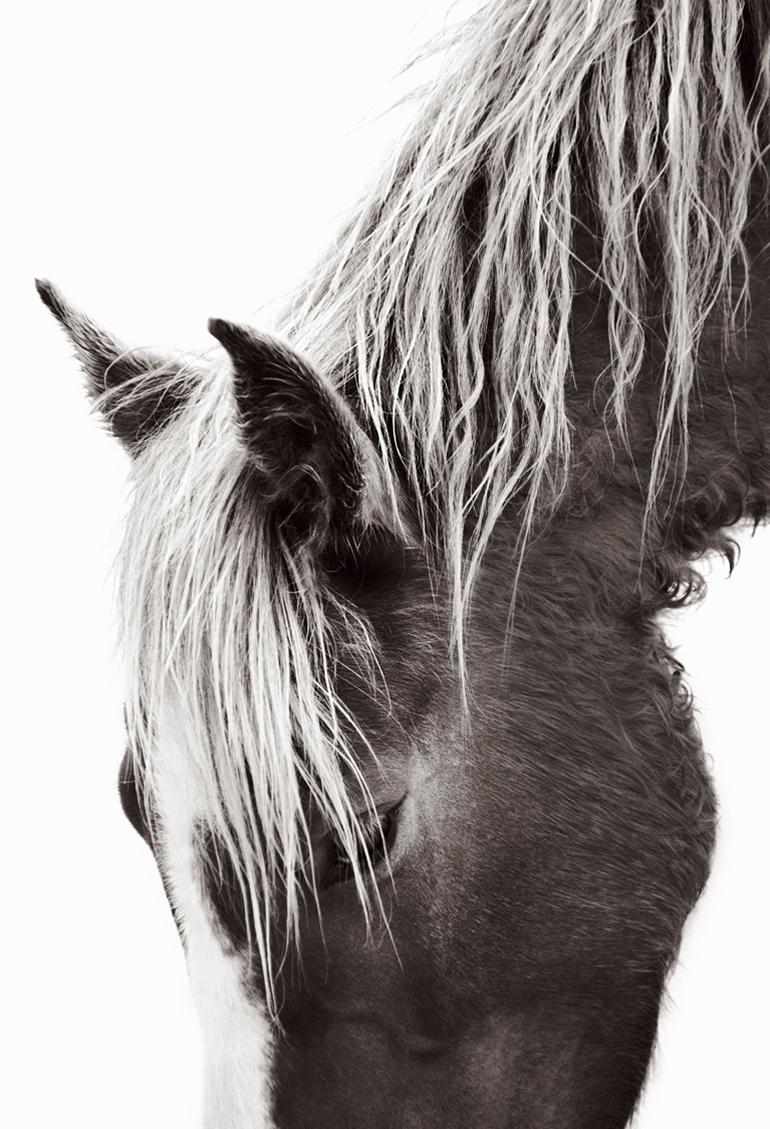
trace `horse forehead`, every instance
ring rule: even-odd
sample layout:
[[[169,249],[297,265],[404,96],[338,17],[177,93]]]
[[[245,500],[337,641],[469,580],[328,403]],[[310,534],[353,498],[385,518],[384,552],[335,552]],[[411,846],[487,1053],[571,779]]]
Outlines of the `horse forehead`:
[[[271,1079],[274,1050],[273,1033],[264,1006],[247,988],[243,956],[229,950],[228,943],[214,922],[202,883],[200,862],[196,840],[196,826],[205,812],[201,795],[189,771],[185,750],[172,725],[159,729],[156,786],[156,796],[162,830],[158,856],[183,940],[191,988],[201,1026],[204,1051],[204,1129],[273,1129],[271,1110]]]

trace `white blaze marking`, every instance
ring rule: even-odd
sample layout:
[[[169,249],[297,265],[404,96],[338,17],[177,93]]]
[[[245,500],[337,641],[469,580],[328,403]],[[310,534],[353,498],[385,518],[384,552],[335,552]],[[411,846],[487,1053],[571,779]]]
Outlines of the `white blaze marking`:
[[[174,735],[174,725],[169,723],[159,735],[156,782],[162,819],[164,868],[185,939],[190,983],[203,1031],[205,1054],[204,1129],[271,1129],[270,1100],[270,1068],[272,1035],[264,1010],[248,997],[242,985],[243,959],[225,952],[213,926],[198,880],[200,865],[193,850],[195,822],[204,814],[180,741]]]

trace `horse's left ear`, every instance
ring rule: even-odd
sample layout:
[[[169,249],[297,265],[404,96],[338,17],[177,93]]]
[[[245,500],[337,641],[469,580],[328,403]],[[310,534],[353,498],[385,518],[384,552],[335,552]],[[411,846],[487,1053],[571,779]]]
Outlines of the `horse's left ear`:
[[[379,457],[342,396],[307,361],[283,343],[243,326],[219,319],[209,321],[209,330],[228,353],[232,364],[235,408],[241,436],[259,485],[260,495],[272,505],[280,527],[295,539],[320,550],[353,547],[371,525],[390,526]]]
[[[145,441],[162,428],[186,399],[184,377],[190,370],[175,359],[168,359],[144,349],[131,350],[68,303],[59,290],[47,281],[36,280],[36,288],[41,299],[64,329],[73,345],[78,359],[85,373],[88,393],[97,404],[114,435],[134,454],[138,453]]]

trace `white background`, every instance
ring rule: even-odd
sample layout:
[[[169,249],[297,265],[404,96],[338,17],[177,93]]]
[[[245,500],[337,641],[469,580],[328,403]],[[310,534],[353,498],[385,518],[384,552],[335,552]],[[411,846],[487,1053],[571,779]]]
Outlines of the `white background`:
[[[389,80],[445,15],[437,1],[297,3],[48,3],[6,14],[1,73],[4,89],[2,289],[3,341],[3,607],[2,902],[2,1124],[19,1128],[189,1129],[198,1119],[197,1037],[180,949],[150,855],[119,813],[115,781],[122,750],[120,686],[108,576],[125,499],[125,457],[88,414],[78,373],[60,331],[33,294],[32,276],[45,275],[129,343],[207,349],[206,320],[210,314],[265,322],[264,304],[286,292],[311,264],[400,123],[376,116],[400,89]],[[766,1080],[770,992],[766,882],[768,851],[767,641],[770,636],[770,533],[744,544],[743,560],[730,583],[715,577],[706,604],[677,618],[672,630],[694,687],[723,807],[719,851],[710,887],[690,924],[665,1011],[656,1063],[637,1124],[639,1129],[752,1127],[767,1123]]]

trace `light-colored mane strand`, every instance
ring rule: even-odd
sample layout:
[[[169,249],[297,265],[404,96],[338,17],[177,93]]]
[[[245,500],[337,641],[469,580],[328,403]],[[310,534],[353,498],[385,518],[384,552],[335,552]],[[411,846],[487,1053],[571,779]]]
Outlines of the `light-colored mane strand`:
[[[525,511],[523,542],[535,513],[563,489],[571,455],[565,393],[572,370],[569,329],[573,295],[574,231],[578,202],[590,200],[601,243],[601,279],[608,295],[610,364],[608,408],[623,435],[629,394],[642,365],[649,284],[641,233],[653,230],[660,245],[655,284],[662,294],[667,350],[660,382],[659,424],[648,503],[653,504],[674,445],[682,443],[699,336],[714,303],[725,302],[728,330],[743,300],[730,294],[736,263],[740,271],[751,174],[760,156],[759,127],[769,94],[767,51],[753,101],[746,98],[741,73],[742,6],[734,0],[553,0],[492,0],[450,37],[443,67],[407,136],[286,318],[286,328],[318,365],[355,395],[394,479],[401,459],[421,508],[426,535],[433,512],[443,539],[440,552],[454,579],[458,634],[485,547],[508,501],[518,495]]]
[[[150,820],[157,820],[162,854],[162,797],[157,779],[164,755],[155,738],[170,726],[185,751],[189,781],[178,783],[197,797],[202,849],[210,836],[218,853],[229,861],[245,906],[245,921],[259,959],[271,1009],[274,974],[287,953],[272,951],[270,920],[276,909],[286,914],[287,942],[293,938],[303,897],[316,892],[307,810],[311,799],[327,828],[351,860],[352,876],[367,914],[372,890],[364,858],[360,818],[372,801],[350,742],[360,735],[336,693],[336,663],[363,665],[373,686],[377,684],[376,659],[367,623],[317,584],[311,563],[285,545],[248,476],[248,458],[234,426],[229,372],[218,369],[190,385],[186,407],[136,459],[134,497],[121,558],[120,582],[123,645],[129,677],[126,711],[129,740],[144,787]]]

